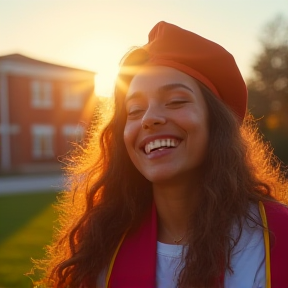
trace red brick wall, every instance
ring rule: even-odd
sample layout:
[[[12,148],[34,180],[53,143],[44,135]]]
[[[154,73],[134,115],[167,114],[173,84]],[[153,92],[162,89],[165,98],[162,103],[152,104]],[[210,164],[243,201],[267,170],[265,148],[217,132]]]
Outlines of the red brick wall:
[[[10,125],[18,125],[20,130],[18,134],[12,134],[10,139],[11,151],[11,165],[13,166],[31,161],[31,156],[30,154],[31,148],[29,125],[29,117],[31,117],[29,93],[29,85],[27,77],[12,76],[8,76],[8,85],[9,111]]]
[[[53,108],[45,109],[33,108],[31,104],[31,78],[22,76],[8,76],[9,111],[10,119],[10,124],[18,125],[20,129],[19,133],[11,135],[11,163],[13,168],[26,164],[53,162],[58,163],[57,157],[66,153],[69,146],[62,133],[62,128],[64,124],[76,125],[82,122],[88,123],[92,114],[93,108],[88,109],[88,111],[84,111],[84,108],[80,110],[64,110],[62,106],[62,87],[63,83],[60,81],[53,81]],[[54,148],[55,156],[53,159],[40,160],[42,159],[33,159],[32,154],[32,139],[31,128],[32,124],[47,124],[55,126]],[[84,102],[88,103],[90,98],[95,96],[93,95],[94,85],[93,80],[86,82],[83,86]],[[48,81],[50,79],[42,79]],[[92,101],[93,105],[96,101]]]

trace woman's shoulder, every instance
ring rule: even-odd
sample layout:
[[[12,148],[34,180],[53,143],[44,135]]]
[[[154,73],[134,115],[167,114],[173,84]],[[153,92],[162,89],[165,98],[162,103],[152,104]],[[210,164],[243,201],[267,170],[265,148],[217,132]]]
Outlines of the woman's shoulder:
[[[270,202],[263,203],[265,210],[269,232],[270,252],[271,264],[271,281],[273,287],[279,285],[276,287],[286,287],[288,283],[287,271],[288,263],[288,245],[287,247],[288,239],[288,207],[280,203]]]
[[[278,238],[286,239],[288,242],[288,207],[285,205],[281,203],[277,202],[267,201],[268,202],[263,202],[263,205],[265,209],[265,212],[267,220],[268,228],[270,232],[270,236],[272,241],[276,241],[274,240]]]
[[[284,219],[287,219],[288,217],[288,206],[279,202],[269,201],[264,201],[263,204],[265,208],[265,212],[273,217],[284,217]]]
[[[277,202],[268,201],[263,203],[267,220],[268,228],[271,234],[275,236],[273,238],[281,236],[281,238],[283,237],[288,240],[288,207],[285,205],[281,203]]]

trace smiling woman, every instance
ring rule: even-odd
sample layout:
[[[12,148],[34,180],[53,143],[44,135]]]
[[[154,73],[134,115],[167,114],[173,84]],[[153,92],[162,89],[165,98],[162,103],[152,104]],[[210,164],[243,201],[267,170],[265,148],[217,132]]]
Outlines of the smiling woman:
[[[203,160],[206,151],[208,140],[208,122],[207,107],[200,89],[196,81],[188,75],[173,68],[162,66],[151,67],[150,66],[141,68],[131,82],[126,97],[126,103],[127,119],[124,131],[124,141],[130,158],[135,166],[145,178],[155,184],[161,182],[181,182],[183,186],[185,182],[192,184],[191,176],[195,174],[195,182],[193,185],[197,185],[200,179],[196,172]],[[174,144],[174,148],[167,149],[166,143],[166,139]],[[188,162],[186,155],[190,155]],[[145,153],[148,149],[149,153]]]
[[[288,264],[288,208],[288,183],[280,169],[281,165],[258,135],[253,120],[246,111],[247,89],[232,55],[219,45],[191,32],[165,22],[160,22],[150,31],[148,44],[127,53],[121,63],[114,91],[114,109],[112,118],[102,130],[99,124],[97,114],[86,143],[71,156],[67,169],[70,181],[67,192],[60,197],[61,227],[54,243],[48,248],[48,259],[38,262],[38,268],[45,271],[42,282],[49,287],[78,288],[98,287],[113,288],[133,288],[137,287],[154,288],[184,288],[188,287],[203,288],[272,288],[288,286],[287,268]]]

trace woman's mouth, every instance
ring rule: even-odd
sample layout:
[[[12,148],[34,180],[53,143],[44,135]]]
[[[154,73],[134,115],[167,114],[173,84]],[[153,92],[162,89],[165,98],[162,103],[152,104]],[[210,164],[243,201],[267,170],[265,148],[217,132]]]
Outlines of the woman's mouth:
[[[161,150],[165,149],[174,148],[178,146],[180,142],[180,140],[167,138],[168,139],[157,139],[150,142],[146,144],[144,148],[145,152],[147,155],[156,150]]]

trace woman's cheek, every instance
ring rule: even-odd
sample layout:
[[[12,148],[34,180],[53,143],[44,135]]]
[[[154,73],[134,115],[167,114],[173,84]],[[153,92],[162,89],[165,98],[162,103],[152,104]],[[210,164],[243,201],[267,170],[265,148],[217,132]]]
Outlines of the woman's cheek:
[[[124,141],[126,148],[128,151],[129,154],[129,149],[131,149],[131,146],[132,148],[135,141],[136,136],[135,129],[135,124],[131,123],[132,122],[128,120],[126,123],[124,130],[123,137],[124,137]]]

